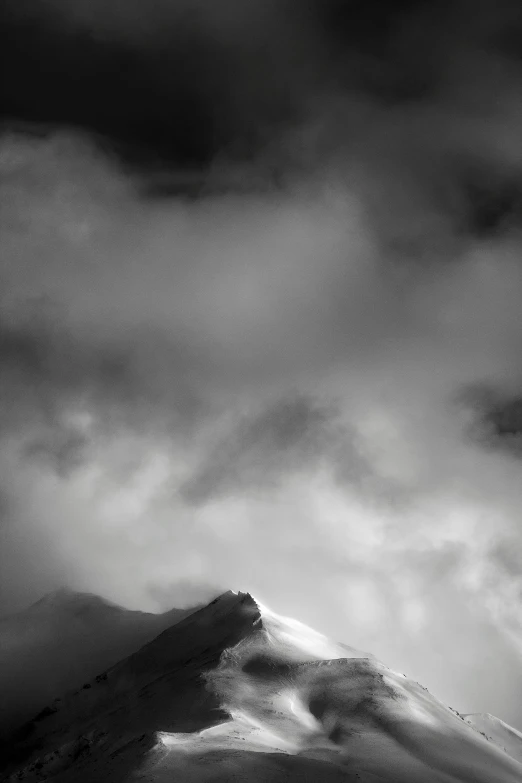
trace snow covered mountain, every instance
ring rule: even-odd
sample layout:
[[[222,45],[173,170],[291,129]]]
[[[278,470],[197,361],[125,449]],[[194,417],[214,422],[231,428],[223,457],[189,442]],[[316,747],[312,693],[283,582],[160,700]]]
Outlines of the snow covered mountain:
[[[522,764],[522,733],[518,731],[493,715],[487,713],[485,714],[466,714],[462,716],[466,722],[487,737],[487,739],[493,742]]]
[[[95,595],[62,589],[46,596],[26,610],[0,620],[0,737],[6,739],[12,727],[28,719],[65,691],[79,687],[99,673],[136,650],[191,611],[175,609],[162,615],[158,615],[124,609]]]
[[[514,732],[504,750],[497,738],[488,739],[471,716],[461,716],[437,700],[420,685],[391,670],[370,655],[336,643],[296,621],[276,615],[246,593],[228,592],[172,625],[140,649],[97,676],[84,687],[61,698],[46,714],[23,726],[4,759],[4,778],[9,781],[72,783],[120,783],[139,779],[153,783],[211,781],[281,782],[285,781],[387,783],[522,783],[522,737],[504,725],[500,731]]]

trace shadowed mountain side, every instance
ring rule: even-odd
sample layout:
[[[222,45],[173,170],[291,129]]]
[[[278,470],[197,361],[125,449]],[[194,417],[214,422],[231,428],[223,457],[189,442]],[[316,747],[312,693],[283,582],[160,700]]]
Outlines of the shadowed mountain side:
[[[66,691],[78,688],[98,674],[141,647],[165,629],[182,619],[195,609],[175,609],[160,615],[128,610],[90,594],[58,589],[25,610],[0,620],[0,736],[6,737],[11,730],[43,708],[53,709],[51,702]]]
[[[205,781],[322,781],[329,783],[519,783],[522,779],[522,765],[466,723],[463,718],[429,694],[423,687],[392,671],[372,657],[334,642],[296,621],[276,615],[247,594],[228,592],[167,630],[137,652],[97,677],[91,686],[65,698],[56,712],[26,727],[25,737],[20,736],[5,769],[7,780],[33,782],[53,779],[57,783],[119,783],[139,779],[154,783]]]
[[[33,757],[38,757],[49,748],[60,749],[60,757],[65,754],[66,764],[76,761],[77,737],[86,738],[89,745],[101,746],[102,755],[116,743],[117,747],[132,746],[136,736],[150,735],[158,730],[192,732],[228,718],[227,713],[221,707],[218,699],[206,686],[200,674],[217,666],[224,650],[237,644],[260,619],[259,609],[249,595],[229,592],[165,631],[138,651],[97,677],[86,687],[61,699],[55,712],[25,725],[17,734],[16,742],[5,760],[9,765]],[[71,780],[76,778],[77,770],[73,768]]]

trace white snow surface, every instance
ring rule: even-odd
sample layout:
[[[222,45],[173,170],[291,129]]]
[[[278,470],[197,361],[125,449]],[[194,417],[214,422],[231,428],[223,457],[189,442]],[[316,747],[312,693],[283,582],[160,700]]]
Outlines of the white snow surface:
[[[373,657],[359,650],[337,643],[294,618],[279,615],[254,598],[259,607],[263,621],[263,625],[271,642],[276,646],[287,647],[294,655],[298,655],[301,660],[320,660],[363,657]]]
[[[522,763],[522,733],[509,725],[500,719],[488,713],[480,713],[476,714],[466,714],[462,716],[466,722],[478,731],[484,733],[489,740],[493,742],[515,759]]]
[[[332,641],[294,619],[278,615],[245,593],[229,591],[167,630],[93,682],[91,687],[66,697],[60,710],[36,724],[29,736],[18,743],[18,761],[7,769],[9,781],[72,783],[126,783],[137,780],[159,783],[213,782],[280,783],[291,781],[320,783],[522,783],[522,765],[519,753],[520,734],[491,716],[459,716],[422,687],[368,655]],[[480,732],[487,722],[491,739]]]

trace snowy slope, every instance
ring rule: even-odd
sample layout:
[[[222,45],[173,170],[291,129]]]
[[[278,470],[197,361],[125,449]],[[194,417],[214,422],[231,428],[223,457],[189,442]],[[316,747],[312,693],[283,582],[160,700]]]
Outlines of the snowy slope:
[[[29,718],[67,690],[79,687],[99,673],[137,649],[192,610],[177,610],[161,615],[127,610],[91,594],[62,589],[48,595],[27,609],[11,616],[0,619],[0,737],[8,735],[11,728]]]
[[[153,783],[200,781],[306,781],[380,783],[522,783],[522,765],[420,686],[362,652],[339,645],[294,620],[278,616],[246,594],[229,592],[182,620],[92,682],[91,687],[65,698],[57,712],[31,725],[6,762],[5,779],[12,781],[52,780],[58,783],[114,783],[141,779]]]
[[[518,731],[493,715],[487,714],[467,714],[462,716],[466,722],[478,731],[484,733],[488,739],[495,743],[516,760],[522,763],[522,733]]]

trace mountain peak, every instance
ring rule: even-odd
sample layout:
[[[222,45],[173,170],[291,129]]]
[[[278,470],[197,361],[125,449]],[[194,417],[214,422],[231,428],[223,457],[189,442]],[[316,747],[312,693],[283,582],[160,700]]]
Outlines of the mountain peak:
[[[266,780],[320,780],[326,783],[350,783],[379,780],[385,783],[440,783],[451,778],[456,783],[519,783],[522,779],[521,738],[487,716],[488,728],[470,725],[417,684],[364,653],[335,642],[293,618],[277,614],[247,592],[228,590],[167,628],[134,652],[40,713],[17,739],[8,767],[12,780],[37,781],[56,777],[65,783],[98,780],[105,783],[134,779],[134,773],[155,783],[166,780],[230,780],[231,771],[250,783]],[[60,591],[49,598],[75,602],[77,595]]]
[[[73,611],[78,610],[108,608],[124,611],[122,607],[112,602],[93,593],[88,592],[76,591],[67,587],[61,587],[45,595],[29,607],[28,611],[32,612],[51,611]]]

